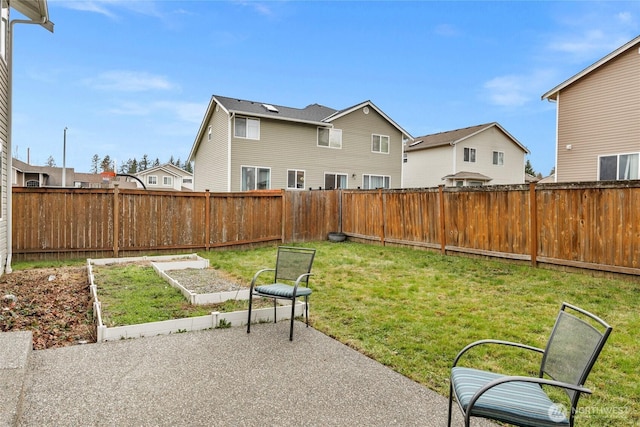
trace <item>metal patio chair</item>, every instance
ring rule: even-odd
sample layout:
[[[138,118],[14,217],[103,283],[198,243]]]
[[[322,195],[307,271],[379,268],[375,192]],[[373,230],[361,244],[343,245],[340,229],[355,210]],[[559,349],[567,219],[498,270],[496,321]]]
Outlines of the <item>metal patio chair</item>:
[[[482,340],[469,344],[459,352],[454,361],[451,371],[448,416],[448,426],[451,426],[452,414],[452,405],[454,396],[464,416],[466,427],[470,426],[470,417],[482,417],[518,426],[545,427],[573,426],[578,401],[582,393],[591,394],[591,390],[583,387],[588,375],[612,331],[612,327],[598,317],[582,309],[563,302],[545,349],[538,348],[522,344],[498,340]],[[541,362],[538,377],[510,376],[464,367],[457,366],[462,356],[473,347],[485,344],[507,345],[541,353]],[[568,397],[568,407],[553,401],[549,396],[543,385],[564,390]]]
[[[304,308],[307,328],[309,326],[308,307],[308,298],[312,291],[308,286],[309,277],[312,275],[311,270],[316,250],[309,248],[279,246],[277,253],[276,267],[259,270],[253,277],[250,289],[247,328],[247,334],[250,332],[253,297],[261,297],[272,298],[274,303],[274,324],[277,320],[277,299],[291,300],[290,339],[293,340],[293,330],[296,298],[304,297],[305,303]],[[273,272],[273,283],[258,285],[258,277],[265,272]]]

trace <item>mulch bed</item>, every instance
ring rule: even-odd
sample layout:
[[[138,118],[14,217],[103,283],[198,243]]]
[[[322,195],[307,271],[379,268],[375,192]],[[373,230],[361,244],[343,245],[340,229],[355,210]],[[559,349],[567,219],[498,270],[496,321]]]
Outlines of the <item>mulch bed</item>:
[[[0,332],[30,330],[33,335],[33,348],[36,350],[96,342],[95,329],[92,318],[92,304],[86,267],[61,267],[57,268],[32,269],[15,271],[0,277]]]

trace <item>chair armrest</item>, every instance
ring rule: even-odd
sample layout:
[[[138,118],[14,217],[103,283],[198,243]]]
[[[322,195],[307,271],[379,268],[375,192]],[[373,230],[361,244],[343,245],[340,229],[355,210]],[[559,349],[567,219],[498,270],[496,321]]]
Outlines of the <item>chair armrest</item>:
[[[527,382],[573,390],[580,393],[592,394],[591,390],[581,386],[549,379],[536,377],[514,376],[505,376],[492,381],[487,384],[477,391],[471,399],[465,412],[465,418],[467,422],[471,415],[472,409],[478,399],[487,391],[501,384],[509,382]]]
[[[544,353],[544,350],[539,348],[519,343],[512,342],[508,341],[489,339],[481,340],[472,343],[463,348],[458,354],[454,360],[453,367],[457,366],[459,359],[470,349],[480,345],[489,344],[493,344],[510,346],[520,348],[537,352]]]
[[[265,272],[271,271],[275,272],[275,269],[271,268],[265,268],[267,269],[262,269],[255,273],[252,280],[250,288],[250,292],[252,292],[259,275]]]
[[[293,295],[295,296],[300,282],[304,279],[309,277],[310,276],[314,274],[312,273],[305,273],[301,275],[300,275],[295,282],[294,287]]]

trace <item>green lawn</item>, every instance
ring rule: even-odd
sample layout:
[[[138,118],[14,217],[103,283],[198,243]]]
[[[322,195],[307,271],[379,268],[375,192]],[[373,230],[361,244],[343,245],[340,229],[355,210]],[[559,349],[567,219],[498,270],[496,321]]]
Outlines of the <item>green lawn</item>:
[[[610,279],[579,273],[568,273],[505,262],[443,255],[429,251],[350,243],[314,242],[302,245],[318,249],[310,283],[315,292],[310,298],[310,314],[313,327],[375,359],[402,374],[444,395],[448,394],[448,373],[453,359],[459,350],[471,341],[486,338],[504,339],[544,347],[561,303],[565,301],[597,314],[613,326],[614,330],[586,384],[595,394],[582,398],[576,422],[582,426],[634,426],[640,424],[640,315],[640,279]],[[226,271],[242,280],[249,281],[257,269],[275,265],[276,247],[258,249],[203,252],[199,255],[210,259],[212,266]],[[466,362],[482,368],[500,369],[513,374],[536,374],[537,360],[512,350],[500,353],[494,348],[489,352],[475,352]]]

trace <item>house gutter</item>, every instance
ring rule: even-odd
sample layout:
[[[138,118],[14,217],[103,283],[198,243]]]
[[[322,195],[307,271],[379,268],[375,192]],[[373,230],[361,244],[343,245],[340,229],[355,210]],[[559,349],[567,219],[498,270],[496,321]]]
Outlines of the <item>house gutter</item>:
[[[8,31],[8,48],[7,57],[8,79],[8,107],[7,122],[8,126],[7,133],[7,167],[9,171],[7,175],[7,215],[6,219],[7,223],[7,255],[5,267],[5,273],[12,273],[11,263],[12,261],[12,198],[13,176],[13,171],[11,167],[12,161],[12,113],[13,107],[12,103],[13,59],[13,38],[14,30],[13,28],[15,24],[21,24],[40,25],[52,32],[53,28],[47,17],[44,15],[40,21],[17,19],[9,22]],[[11,7],[10,2],[7,6]]]

